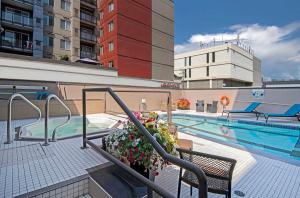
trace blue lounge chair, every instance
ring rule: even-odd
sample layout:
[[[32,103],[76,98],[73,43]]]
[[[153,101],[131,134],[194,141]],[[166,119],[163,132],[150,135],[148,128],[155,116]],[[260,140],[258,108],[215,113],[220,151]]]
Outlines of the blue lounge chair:
[[[300,113],[299,115],[300,109],[300,104],[296,104],[292,105],[285,113],[265,113],[263,114],[266,120],[266,124],[268,121],[269,117],[297,117],[298,121],[300,121]]]
[[[227,113],[227,119],[229,118],[230,114],[235,113],[253,113],[255,114],[257,119],[258,119],[258,118],[261,113],[257,112],[256,109],[261,103],[259,102],[252,102],[250,105],[243,110],[223,110],[222,114],[223,116],[223,113]]]

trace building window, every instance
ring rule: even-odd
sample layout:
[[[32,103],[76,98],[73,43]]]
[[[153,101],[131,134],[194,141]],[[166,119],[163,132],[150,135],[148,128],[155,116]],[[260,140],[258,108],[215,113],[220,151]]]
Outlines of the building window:
[[[70,21],[65,19],[61,19],[61,21],[60,25],[61,29],[66,30],[66,31],[70,30],[70,25],[71,25]]]
[[[79,17],[79,10],[75,8],[74,9],[75,17]]]
[[[99,17],[101,21],[104,17],[104,12],[101,10],[99,14]]]
[[[184,72],[184,78],[187,78],[187,73],[185,69]]]
[[[110,62],[109,60],[108,67],[110,68],[114,67],[114,63],[112,59]]]
[[[42,22],[41,18],[36,18],[36,25],[39,27],[41,27],[41,20]]]
[[[66,50],[70,50],[70,45],[71,45],[70,41],[63,39],[61,39],[60,42],[60,48]]]
[[[209,66],[207,66],[206,69],[206,75],[208,78],[209,74]]]
[[[44,5],[49,5],[53,6],[54,4],[54,0],[43,0]]]
[[[53,16],[48,15],[44,15],[43,19],[44,23],[44,26],[53,26]]]
[[[102,28],[100,28],[99,35],[101,37],[103,37],[104,33],[104,29]]]
[[[191,79],[191,69],[189,69],[189,76]]]
[[[112,12],[114,9],[114,2],[110,2],[108,5],[108,12]]]
[[[209,63],[209,53],[207,53],[206,56],[206,63]]]
[[[44,36],[43,43],[44,41],[44,46],[47,47],[53,47],[53,37],[48,36]]]
[[[70,11],[71,3],[69,0],[61,0],[61,9],[66,11]]]
[[[112,52],[114,49],[114,44],[112,40],[111,43],[110,41],[108,45],[109,49],[109,52]]]
[[[79,29],[77,28],[74,29],[75,33],[75,36],[78,37],[79,35]]]
[[[191,55],[189,58],[189,66],[191,66]]]
[[[100,56],[101,54],[102,56],[104,52],[104,48],[102,44],[99,49]]]
[[[185,57],[184,60],[184,66],[187,66],[187,57]]]
[[[114,22],[112,20],[110,23],[109,21],[108,27],[108,31],[111,32],[114,30]]]
[[[212,62],[215,62],[215,52],[213,52],[212,55]]]

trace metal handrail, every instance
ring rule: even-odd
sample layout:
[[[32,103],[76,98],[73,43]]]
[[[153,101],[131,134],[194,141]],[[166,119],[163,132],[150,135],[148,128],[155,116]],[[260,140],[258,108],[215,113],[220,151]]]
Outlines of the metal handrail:
[[[42,145],[46,146],[49,145],[48,140],[48,130],[49,112],[49,104],[51,100],[52,99],[56,99],[68,112],[68,116],[65,122],[64,122],[60,125],[55,128],[52,132],[52,141],[56,141],[55,134],[56,136],[56,131],[60,128],[61,128],[68,124],[71,118],[71,112],[69,108],[65,105],[59,97],[54,94],[49,94],[46,100],[45,107],[45,131],[44,144]]]
[[[27,103],[32,107],[38,112],[39,116],[37,120],[29,124],[23,126],[19,129],[17,133],[18,133],[17,137],[19,136],[22,128],[27,127],[33,125],[37,123],[41,120],[41,110],[35,105],[26,98],[26,97],[19,93],[15,93],[9,98],[8,102],[8,106],[7,123],[7,141],[4,143],[8,144],[12,143],[10,134],[11,130],[11,122],[12,108],[12,104],[13,100],[17,97],[19,97]]]
[[[195,174],[198,180],[199,197],[207,198],[207,194],[208,190],[206,176],[202,169],[192,163],[178,158],[166,152],[150,133],[148,131],[133,114],[128,108],[118,95],[110,88],[88,88],[82,90],[83,113],[83,148],[87,148],[87,144],[94,146],[89,141],[87,137],[86,122],[86,92],[108,92],[117,103],[128,116],[129,118],[148,140],[161,157],[166,160]],[[136,171],[135,174],[133,172],[132,174],[137,175]],[[119,166],[120,167],[124,169],[123,167]]]

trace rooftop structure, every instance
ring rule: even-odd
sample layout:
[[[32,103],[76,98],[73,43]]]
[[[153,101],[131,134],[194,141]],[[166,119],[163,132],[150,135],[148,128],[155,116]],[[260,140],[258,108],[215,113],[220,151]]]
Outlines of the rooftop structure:
[[[222,42],[209,45],[204,45],[198,50],[177,54],[175,55],[174,64],[174,74],[178,77],[182,77],[183,87],[188,88],[214,88],[231,87],[258,86],[262,86],[261,66],[261,62],[258,58],[254,56],[252,50],[244,47],[239,44],[228,42]]]

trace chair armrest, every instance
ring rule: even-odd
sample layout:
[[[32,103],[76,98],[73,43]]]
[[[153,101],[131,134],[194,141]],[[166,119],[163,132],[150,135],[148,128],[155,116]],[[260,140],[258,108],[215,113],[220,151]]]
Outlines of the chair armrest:
[[[231,180],[233,172],[236,162],[236,160],[234,159],[224,157],[205,153],[204,153],[179,148],[177,149],[180,155],[180,158],[184,159],[188,161],[192,162],[197,165],[209,176]]]

